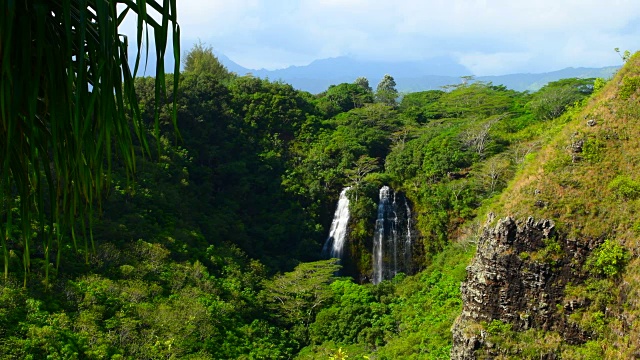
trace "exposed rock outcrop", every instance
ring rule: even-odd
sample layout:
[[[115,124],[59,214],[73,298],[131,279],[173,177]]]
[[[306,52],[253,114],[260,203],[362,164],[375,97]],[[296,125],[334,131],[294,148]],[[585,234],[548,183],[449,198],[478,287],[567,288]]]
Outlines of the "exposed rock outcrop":
[[[477,254],[467,268],[468,278],[461,286],[463,310],[452,329],[453,337],[452,359],[474,359],[480,354],[491,357],[499,354],[487,342],[487,335],[482,325],[497,320],[511,324],[513,330],[522,331],[531,328],[557,331],[562,334],[564,340],[570,343],[583,343],[586,336],[576,327],[566,321],[568,315],[567,311],[560,313],[557,309],[561,305],[565,287],[569,281],[580,281],[582,265],[593,247],[595,241],[585,243],[567,239],[555,233],[555,224],[550,220],[542,220],[536,221],[530,217],[524,222],[518,222],[508,217],[500,220],[495,228],[485,228],[477,246]]]

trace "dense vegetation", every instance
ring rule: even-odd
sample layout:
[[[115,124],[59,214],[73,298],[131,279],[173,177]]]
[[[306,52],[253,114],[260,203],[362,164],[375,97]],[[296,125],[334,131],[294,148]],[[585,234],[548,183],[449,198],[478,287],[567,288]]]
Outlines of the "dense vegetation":
[[[450,328],[461,307],[459,289],[482,222],[476,218],[497,203],[515,213],[517,200],[499,197],[511,180],[529,169],[537,151],[562,129],[594,90],[594,80],[569,79],[549,84],[533,95],[470,79],[443,89],[395,96],[393,78],[388,75],[374,91],[362,77],[351,84],[338,84],[317,95],[295,90],[287,84],[227,73],[207,48],[199,45],[189,54],[174,94],[172,80],[167,78],[168,102],[156,104],[155,78],[136,79],[136,90],[153,155],[138,158],[136,177],[130,180],[121,158],[114,162],[110,193],[92,219],[95,249],[67,246],[63,257],[45,285],[44,249],[38,247],[28,269],[26,288],[21,285],[24,273],[19,244],[9,241],[4,249],[9,255],[9,279],[0,284],[0,353],[9,358],[97,358],[148,359],[164,358],[215,359],[315,358],[448,359],[451,342]],[[384,184],[404,192],[414,205],[421,245],[413,273],[374,286],[364,281],[371,270],[371,248],[378,190]],[[344,262],[340,278],[336,261],[319,258],[340,189],[351,185],[350,259]],[[596,281],[574,289],[575,296],[591,299],[600,309],[610,300],[598,298],[600,289],[611,289],[630,256],[612,243],[595,254],[589,265]],[[634,178],[622,174],[605,182],[607,192],[627,207],[640,197],[640,187]],[[584,134],[587,164],[602,162],[608,145],[602,135]],[[560,158],[545,163],[555,171],[571,167],[570,160]],[[78,239],[91,236],[79,221],[73,230]],[[177,103],[178,134],[174,131],[171,116],[173,100]],[[636,96],[637,82],[628,81],[628,98]],[[493,324],[492,333],[509,332],[502,324]],[[160,108],[159,130],[155,130],[154,109]],[[570,215],[591,208],[576,203]],[[601,328],[593,329],[604,342],[609,334]],[[624,231],[637,231],[637,224],[626,222]],[[595,314],[574,321],[587,324]],[[144,144],[138,144],[136,151],[144,155]],[[603,324],[614,321],[602,313]],[[574,354],[596,345],[588,343]],[[536,206],[526,210],[538,215]]]
[[[571,285],[565,288],[564,299],[556,311],[589,340],[582,344],[568,344],[562,340],[562,335],[552,329],[545,331],[534,329],[523,332],[514,332],[508,324],[495,322],[481,326],[488,330],[504,358],[538,358],[546,356],[560,356],[564,359],[626,359],[638,357],[640,340],[639,326],[640,305],[638,301],[639,277],[638,236],[640,229],[637,217],[640,195],[638,177],[638,131],[640,75],[640,56],[625,57],[626,64],[607,85],[599,81],[595,83],[596,94],[567,111],[549,125],[557,128],[549,133],[544,148],[522,170],[514,182],[487,208],[517,217],[530,216],[553,219],[563,236],[582,244],[592,242],[597,244],[582,267],[575,270]],[[575,312],[570,311],[570,303],[581,304]]]

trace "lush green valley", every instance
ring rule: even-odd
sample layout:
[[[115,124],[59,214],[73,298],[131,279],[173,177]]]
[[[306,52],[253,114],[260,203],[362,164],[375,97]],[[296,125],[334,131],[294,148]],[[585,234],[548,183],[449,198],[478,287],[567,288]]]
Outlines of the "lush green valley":
[[[177,87],[167,78],[167,101],[156,104],[156,78],[139,78],[135,84],[150,152],[136,139],[136,173],[130,178],[121,158],[114,159],[111,184],[98,212],[77,215],[78,220],[57,248],[62,254],[59,265],[46,266],[44,234],[39,219],[31,219],[31,235],[16,226],[3,244],[8,275],[0,284],[0,357],[10,359],[320,359],[449,359],[452,345],[451,328],[463,307],[460,289],[490,211],[500,216],[550,218],[572,238],[603,239],[579,276],[586,280],[568,285],[565,296],[587,305],[570,318],[590,340],[566,345],[557,333],[516,332],[500,321],[478,324],[474,329],[488,332],[504,358],[538,358],[537,346],[561,358],[632,358],[638,351],[638,324],[638,222],[634,217],[640,203],[640,183],[635,174],[638,166],[637,126],[640,59],[633,56],[615,79],[566,79],[548,84],[536,93],[520,92],[470,78],[439,90],[397,95],[391,76],[373,90],[363,77],[351,83],[337,84],[317,95],[295,90],[288,84],[228,73],[207,48],[198,47],[189,54]],[[385,184],[406,195],[412,205],[418,234],[411,272],[371,285],[372,249],[379,188]],[[349,185],[348,257],[341,262],[320,257],[340,191]],[[19,221],[18,199],[3,199],[0,215]],[[520,255],[551,259],[553,248],[545,253]],[[173,100],[177,106],[177,132],[172,123]],[[34,239],[31,250],[25,247],[24,238]],[[31,251],[30,265],[25,263],[24,251]],[[580,139],[580,152],[570,149]],[[153,117],[159,108],[158,128]],[[584,125],[593,118],[598,126]]]

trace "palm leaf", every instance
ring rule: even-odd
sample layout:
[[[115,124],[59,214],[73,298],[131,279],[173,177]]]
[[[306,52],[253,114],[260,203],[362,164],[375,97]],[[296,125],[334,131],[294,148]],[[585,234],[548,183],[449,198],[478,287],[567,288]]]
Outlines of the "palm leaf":
[[[94,207],[99,205],[109,184],[112,159],[117,156],[124,165],[129,177],[135,169],[132,131],[148,152],[134,87],[134,79],[142,54],[142,35],[152,29],[156,46],[157,69],[156,76],[156,98],[165,97],[164,60],[168,36],[172,34],[175,60],[174,87],[178,84],[179,29],[176,19],[176,0],[165,0],[160,4],[154,0],[8,0],[3,2],[0,20],[0,126],[2,175],[0,179],[0,242],[6,279],[9,271],[9,259],[11,251],[22,252],[25,280],[29,271],[34,248],[40,246],[44,255],[45,273],[48,281],[51,250],[57,249],[56,262],[59,266],[65,235],[69,232],[76,248],[76,226],[85,231],[85,224],[89,223],[89,238],[92,238],[91,226]],[[137,51],[133,74],[128,65],[127,38],[119,34],[119,26],[127,14],[137,14]],[[159,22],[148,15],[149,8],[160,14]],[[14,239],[14,224],[19,224],[20,238]],[[87,236],[83,236],[85,257],[89,251]],[[14,198],[18,201],[18,216],[13,216]]]

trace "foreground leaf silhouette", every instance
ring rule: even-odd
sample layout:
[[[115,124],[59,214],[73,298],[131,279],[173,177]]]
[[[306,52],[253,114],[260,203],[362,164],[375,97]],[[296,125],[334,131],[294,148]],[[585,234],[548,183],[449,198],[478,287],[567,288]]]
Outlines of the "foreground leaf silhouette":
[[[0,62],[1,66],[0,95],[0,158],[2,173],[0,180],[0,236],[6,280],[11,259],[21,259],[23,265],[25,287],[33,256],[43,258],[45,278],[48,282],[52,254],[57,253],[55,264],[59,265],[64,234],[71,232],[74,247],[78,249],[76,229],[91,228],[92,215],[109,184],[112,161],[117,157],[130,175],[135,168],[132,130],[143,147],[148,150],[132,81],[140,64],[143,36],[154,35],[157,62],[156,79],[156,99],[164,95],[164,59],[168,38],[172,35],[175,61],[174,86],[178,85],[179,55],[179,29],[176,19],[176,0],[165,0],[160,4],[154,0],[27,0],[23,1],[3,1],[0,24]],[[137,14],[137,54],[134,71],[128,65],[127,37],[119,34],[119,27],[126,16],[132,13]],[[91,243],[84,234],[82,244],[86,257]]]

